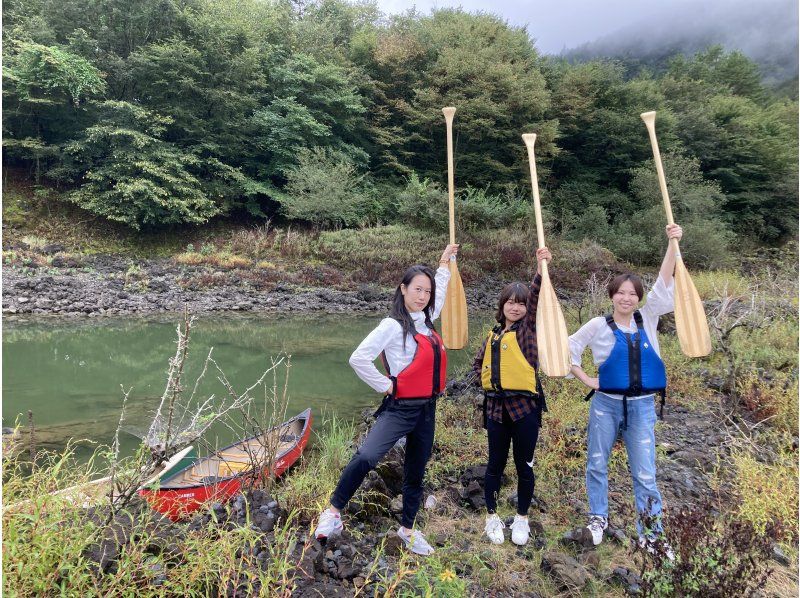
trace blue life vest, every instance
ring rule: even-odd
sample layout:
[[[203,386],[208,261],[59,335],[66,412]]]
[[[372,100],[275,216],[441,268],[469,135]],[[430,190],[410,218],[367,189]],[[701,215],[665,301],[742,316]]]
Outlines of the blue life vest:
[[[624,333],[618,328],[611,315],[606,315],[606,322],[613,332],[616,342],[608,358],[599,368],[599,392],[623,395],[623,429],[627,429],[628,414],[626,398],[654,393],[659,393],[661,397],[660,414],[663,419],[667,380],[664,363],[653,347],[644,328],[641,313],[637,309],[633,314],[638,330],[633,333]],[[594,394],[593,389],[584,399],[588,401]]]
[[[636,396],[664,391],[667,384],[665,367],[663,362],[652,345],[643,326],[641,314],[638,310],[633,313],[638,330],[633,333],[624,333],[618,328],[611,315],[606,316],[606,320],[615,337],[615,344],[609,357],[599,368],[599,388],[601,392],[629,396]]]

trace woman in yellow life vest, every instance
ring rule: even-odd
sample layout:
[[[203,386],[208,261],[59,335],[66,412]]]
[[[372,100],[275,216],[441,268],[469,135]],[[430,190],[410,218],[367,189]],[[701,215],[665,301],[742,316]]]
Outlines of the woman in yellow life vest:
[[[511,527],[511,540],[518,545],[526,545],[530,532],[528,513],[534,490],[533,455],[538,436],[542,413],[546,408],[538,379],[538,354],[536,336],[536,313],[541,282],[541,260],[551,260],[551,253],[546,247],[537,250],[537,272],[530,286],[517,282],[507,285],[501,292],[495,317],[498,324],[489,334],[476,356],[473,366],[473,379],[484,391],[484,424],[487,430],[489,453],[485,481],[485,497],[487,508],[485,532],[492,543],[501,545],[504,540],[504,524],[496,513],[500,481],[507,462],[509,450],[513,440],[513,454],[518,476],[518,497],[517,514]]]

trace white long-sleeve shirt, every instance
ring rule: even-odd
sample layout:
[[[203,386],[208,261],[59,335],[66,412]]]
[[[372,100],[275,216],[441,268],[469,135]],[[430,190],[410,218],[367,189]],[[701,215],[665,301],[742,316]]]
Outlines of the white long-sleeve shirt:
[[[389,393],[392,388],[392,380],[377,369],[373,361],[384,351],[391,372],[394,377],[410,364],[416,352],[417,344],[412,335],[407,336],[404,349],[402,327],[397,320],[387,317],[365,338],[350,356],[349,363],[359,378],[379,393]],[[439,267],[435,274],[436,289],[434,307],[430,320],[437,320],[444,303],[450,275],[448,267]],[[417,332],[430,337],[431,332],[425,324],[424,312],[410,313]]]
[[[616,338],[603,315],[590,320],[569,338],[569,342],[572,365],[581,366],[582,354],[587,346],[592,350],[594,364],[599,367],[608,359],[616,342]],[[660,356],[660,349],[657,334],[657,327],[660,316],[673,311],[674,307],[674,279],[668,288],[660,276],[648,293],[645,305],[640,310],[644,329],[656,353]],[[618,328],[625,333],[633,333],[638,329],[632,316],[628,326],[618,324]],[[621,400],[623,395],[609,394],[610,397]],[[629,397],[629,400],[653,395],[652,394]]]

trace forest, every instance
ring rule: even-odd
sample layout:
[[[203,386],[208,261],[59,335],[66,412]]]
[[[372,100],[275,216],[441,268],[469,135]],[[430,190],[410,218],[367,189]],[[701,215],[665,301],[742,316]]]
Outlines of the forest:
[[[628,262],[646,264],[659,256],[663,215],[650,146],[639,113],[658,110],[658,135],[677,221],[685,226],[689,260],[712,268],[738,249],[780,245],[797,235],[798,185],[798,125],[797,80],[766,85],[758,64],[739,51],[713,46],[687,56],[679,53],[650,66],[645,62],[598,58],[582,61],[540,54],[527,31],[490,14],[448,9],[386,17],[371,2],[262,0],[9,0],[3,8],[3,161],[33,183],[38,198],[54,198],[140,232],[198,225],[229,217],[246,222],[280,221],[320,230],[397,224],[440,232],[446,225],[446,161],[443,106],[455,105],[456,212],[459,229],[474,231],[508,228],[530,220],[530,182],[522,132],[536,132],[539,176],[547,229],[566,240],[592,239]]]

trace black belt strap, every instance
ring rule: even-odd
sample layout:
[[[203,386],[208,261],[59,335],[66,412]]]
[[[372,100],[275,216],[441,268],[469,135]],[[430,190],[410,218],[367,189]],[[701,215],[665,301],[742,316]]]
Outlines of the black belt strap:
[[[547,412],[548,410],[545,395],[539,374],[538,370],[536,373],[536,384],[538,396],[540,402],[541,412]]]
[[[628,407],[627,400],[628,396],[623,394],[623,421],[622,430],[627,430],[628,418]]]

